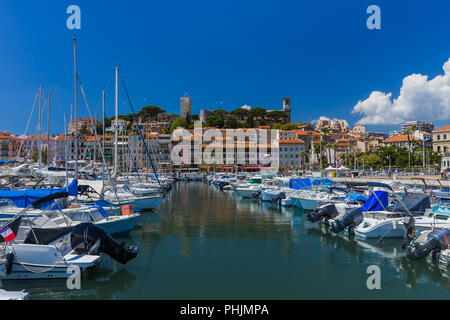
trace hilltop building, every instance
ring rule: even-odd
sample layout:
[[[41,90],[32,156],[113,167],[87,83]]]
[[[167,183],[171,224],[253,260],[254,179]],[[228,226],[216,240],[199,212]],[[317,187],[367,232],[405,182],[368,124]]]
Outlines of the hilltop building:
[[[291,110],[292,112],[291,105],[291,99],[289,98],[284,98],[283,101],[283,111],[287,114],[288,120],[288,122],[291,122]]]
[[[329,128],[327,129],[331,132],[341,133],[344,132],[348,132],[348,128],[349,128],[348,124],[346,120],[341,120],[335,119],[331,120],[324,117],[321,118],[321,119],[316,122],[316,131],[320,131],[324,128]]]
[[[190,118],[192,115],[192,99],[189,97],[183,97],[179,100],[181,100],[180,111],[180,117],[184,119],[189,115]]]

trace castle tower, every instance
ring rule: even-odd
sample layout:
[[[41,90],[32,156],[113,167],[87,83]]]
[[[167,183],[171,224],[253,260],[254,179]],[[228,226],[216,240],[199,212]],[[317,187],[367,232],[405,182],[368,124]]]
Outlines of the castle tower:
[[[283,110],[288,116],[288,121],[291,122],[291,99],[289,98],[284,98],[283,101]]]

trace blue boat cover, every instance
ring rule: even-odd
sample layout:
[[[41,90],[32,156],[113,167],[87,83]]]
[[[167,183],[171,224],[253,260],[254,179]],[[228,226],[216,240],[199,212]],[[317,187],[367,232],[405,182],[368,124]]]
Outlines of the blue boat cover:
[[[332,185],[333,183],[331,179],[325,178],[319,179],[321,178],[315,179],[306,178],[304,179],[291,179],[290,182],[290,188],[297,190],[301,190],[310,189],[314,186],[327,185]]]
[[[69,192],[70,196],[78,196],[78,180],[74,180],[69,186],[61,188],[44,189],[40,189],[32,190],[34,189],[26,190],[0,190],[0,199],[7,199],[13,201],[16,206],[20,208],[25,208],[27,207],[36,200],[53,194],[65,192]],[[54,201],[45,204],[40,208],[44,209],[49,207]]]
[[[384,191],[375,191],[366,202],[360,209],[362,212],[381,211],[385,210],[388,206],[388,192]]]
[[[360,194],[354,193],[349,193],[344,199],[344,201],[350,200],[351,201],[360,201],[367,202],[368,198]]]

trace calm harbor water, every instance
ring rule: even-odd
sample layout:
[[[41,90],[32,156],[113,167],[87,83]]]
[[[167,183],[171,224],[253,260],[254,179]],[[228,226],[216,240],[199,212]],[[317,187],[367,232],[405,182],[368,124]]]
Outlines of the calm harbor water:
[[[117,240],[133,242],[139,247],[139,256],[125,267],[107,259],[99,266],[83,275],[82,290],[70,291],[65,287],[65,281],[35,281],[4,283],[4,289],[26,289],[34,299],[260,299],[448,299],[450,295],[450,271],[444,271],[423,261],[415,262],[405,259],[400,241],[384,241],[382,247],[374,241],[362,241],[332,234],[326,230],[308,222],[304,213],[297,209],[283,209],[251,199],[247,200],[238,199],[232,192],[223,192],[202,183],[180,183],[175,186],[157,212],[143,213],[139,227],[127,237]],[[381,290],[371,291],[367,289],[367,268],[371,265],[378,265],[381,269]]]

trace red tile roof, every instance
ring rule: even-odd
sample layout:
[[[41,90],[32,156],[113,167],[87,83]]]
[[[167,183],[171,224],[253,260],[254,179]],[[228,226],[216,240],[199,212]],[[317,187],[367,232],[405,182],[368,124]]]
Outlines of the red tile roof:
[[[433,132],[444,131],[450,131],[450,125],[446,125],[446,126],[439,128],[433,131]]]
[[[294,140],[281,140],[280,139],[279,144],[303,144],[305,143],[301,140],[297,139],[292,139]]]
[[[406,136],[394,136],[384,141],[386,143],[404,142],[408,142],[408,137]],[[412,136],[410,136],[410,141],[422,141],[416,137]]]

